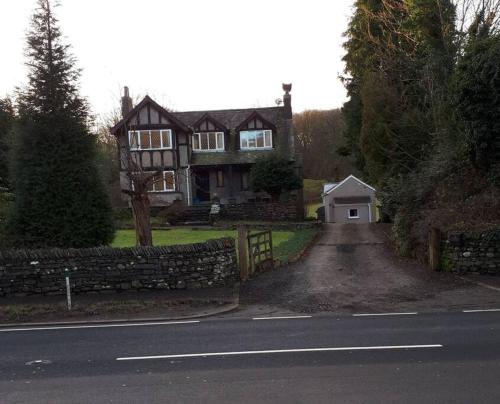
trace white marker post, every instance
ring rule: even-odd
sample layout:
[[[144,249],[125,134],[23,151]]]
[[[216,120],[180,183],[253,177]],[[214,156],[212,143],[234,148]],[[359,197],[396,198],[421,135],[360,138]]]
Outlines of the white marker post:
[[[66,292],[67,298],[67,303],[68,311],[71,311],[71,293],[69,276],[69,272],[67,268],[65,270]]]

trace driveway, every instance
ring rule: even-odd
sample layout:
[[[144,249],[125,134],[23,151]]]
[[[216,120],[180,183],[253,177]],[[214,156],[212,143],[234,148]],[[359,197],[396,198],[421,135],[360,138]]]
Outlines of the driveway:
[[[431,272],[424,266],[413,260],[399,258],[394,253],[389,240],[390,226],[382,224],[326,224],[320,237],[301,261],[289,267],[259,274],[242,286],[240,300],[243,310],[258,313],[274,314],[335,312],[342,313],[461,310],[462,309],[496,307],[500,306],[500,291],[486,288],[464,280],[452,274]]]

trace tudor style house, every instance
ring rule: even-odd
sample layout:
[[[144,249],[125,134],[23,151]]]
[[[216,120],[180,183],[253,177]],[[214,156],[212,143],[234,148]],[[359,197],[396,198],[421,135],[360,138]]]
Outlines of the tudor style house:
[[[161,172],[161,176],[151,184],[150,199],[152,206],[168,206],[177,200],[189,206],[209,203],[216,201],[226,205],[269,200],[268,194],[251,192],[249,176],[250,168],[258,156],[274,152],[295,163],[297,173],[301,175],[299,162],[295,154],[292,129],[291,84],[282,86],[285,93],[279,107],[180,112],[171,112],[161,106],[148,96],[134,107],[127,86],[122,99],[122,118],[111,130],[118,140],[120,152],[121,172],[120,180],[122,189],[129,189],[132,185],[127,174],[127,156],[131,157],[146,172]]]

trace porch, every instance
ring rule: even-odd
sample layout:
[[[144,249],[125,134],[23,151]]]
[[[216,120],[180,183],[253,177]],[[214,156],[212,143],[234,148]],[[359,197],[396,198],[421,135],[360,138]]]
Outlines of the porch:
[[[222,165],[192,166],[190,170],[191,184],[191,198],[190,205],[195,205],[210,204],[217,202],[224,204],[230,204],[263,201],[269,201],[270,199],[266,193],[255,193],[251,190],[250,181],[250,172],[251,164],[239,164],[237,165],[228,164]]]

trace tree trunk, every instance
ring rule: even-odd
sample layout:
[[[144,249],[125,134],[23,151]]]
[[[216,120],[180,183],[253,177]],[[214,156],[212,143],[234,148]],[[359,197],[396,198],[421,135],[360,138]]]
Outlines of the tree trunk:
[[[131,201],[133,214],[136,233],[136,244],[139,246],[152,246],[152,233],[150,219],[150,202],[147,194],[145,195],[136,194],[131,197]]]

